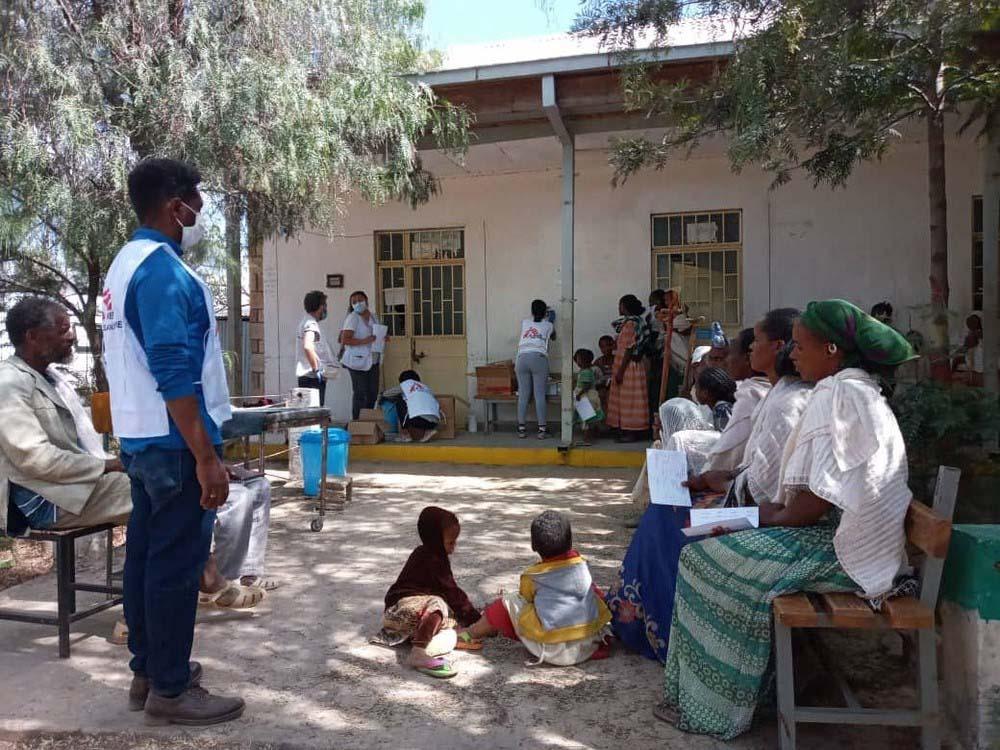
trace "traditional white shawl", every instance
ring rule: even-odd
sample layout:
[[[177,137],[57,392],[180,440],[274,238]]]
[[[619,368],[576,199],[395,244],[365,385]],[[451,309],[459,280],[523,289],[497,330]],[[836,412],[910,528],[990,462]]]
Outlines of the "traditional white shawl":
[[[661,439],[665,444],[673,433],[685,430],[713,430],[712,411],[709,407],[697,404],[688,398],[677,397],[668,400],[661,404],[659,411],[661,426]]]
[[[904,519],[912,497],[907,483],[908,475],[905,445],[896,420],[873,377],[863,370],[850,368],[822,380],[816,385],[800,423],[789,440],[784,453],[781,475],[782,502],[786,502],[797,491],[805,488],[844,511],[834,539],[835,552],[843,569],[864,591],[867,597],[874,598],[888,591],[905,558]]]
[[[744,503],[748,492],[756,503],[771,502],[779,497],[781,463],[785,446],[808,402],[812,386],[793,377],[785,376],[778,381],[758,404],[752,416],[752,431],[748,440],[741,465],[744,469],[736,478],[736,495]]]
[[[103,441],[101,437],[96,431],[90,418],[86,413],[78,395],[65,375],[55,367],[49,365],[47,372],[53,383],[55,389],[69,411],[73,419],[77,434],[79,446],[90,455],[103,460],[114,458],[103,449]]]
[[[687,465],[689,474],[698,475],[704,471],[713,447],[719,440],[722,433],[714,430],[699,429],[695,430],[683,430],[674,432],[664,444],[665,450],[679,451],[684,452],[687,458]]]
[[[689,473],[697,475],[709,470],[732,470],[738,467],[745,451],[745,447],[751,433],[755,409],[771,388],[769,381],[764,377],[743,380],[738,383],[735,402],[730,420],[723,432],[704,428],[679,430],[670,435],[665,444],[665,449],[682,451],[687,455]]]
[[[752,432],[753,418],[758,406],[772,387],[766,377],[754,377],[739,381],[736,392],[735,401],[729,422],[712,446],[708,456],[705,470],[731,470],[737,468],[744,455],[746,446]]]

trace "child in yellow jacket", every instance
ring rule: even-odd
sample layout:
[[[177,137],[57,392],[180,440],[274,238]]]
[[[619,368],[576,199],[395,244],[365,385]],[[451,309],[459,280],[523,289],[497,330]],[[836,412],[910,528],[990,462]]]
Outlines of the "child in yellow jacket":
[[[480,638],[498,635],[520,640],[537,661],[558,665],[569,665],[607,656],[607,638],[610,613],[592,578],[586,560],[572,548],[572,533],[569,519],[554,511],[546,511],[536,518],[531,524],[531,545],[543,561],[527,568],[521,576],[518,594],[505,594],[488,606],[475,624],[459,633],[459,640],[472,642]]]

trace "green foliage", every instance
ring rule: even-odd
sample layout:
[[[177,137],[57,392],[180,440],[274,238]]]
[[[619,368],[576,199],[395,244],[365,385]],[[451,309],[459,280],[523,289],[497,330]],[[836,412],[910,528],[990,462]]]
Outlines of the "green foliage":
[[[135,224],[126,195],[126,175],[139,158],[154,155],[182,158],[197,164],[205,177],[204,188],[222,202],[248,212],[253,235],[293,234],[308,226],[330,230],[351,194],[375,203],[400,198],[415,204],[429,199],[438,189],[437,181],[423,169],[414,144],[429,136],[443,148],[462,149],[466,144],[469,114],[437,100],[430,88],[409,84],[400,74],[422,70],[432,59],[421,49],[419,32],[424,10],[417,0],[185,0],[11,0],[0,11],[0,246],[14,259],[0,268],[0,291],[54,295],[81,317],[95,352],[101,351],[95,316],[105,270]]]
[[[968,466],[973,453],[1000,430],[1000,403],[996,395],[982,389],[926,381],[900,388],[891,400],[907,449],[913,486],[924,486],[941,464]]]
[[[625,79],[626,102],[633,109],[666,118],[673,126],[660,141],[626,138],[617,143],[612,161],[619,180],[644,167],[663,168],[670,158],[701,143],[707,137],[724,132],[729,138],[729,158],[735,171],[754,164],[774,173],[775,184],[786,183],[797,169],[817,183],[841,186],[859,162],[880,158],[900,133],[900,125],[916,116],[932,116],[961,109],[979,121],[995,108],[1000,86],[1000,69],[995,61],[971,58],[969,52],[974,33],[985,25],[988,14],[996,12],[996,0],[821,0],[708,0],[590,0],[578,19],[576,30],[600,37],[615,48],[631,50],[642,35],[654,34],[655,42],[664,42],[671,26],[681,21],[715,22],[718,31],[733,39],[736,53],[706,82],[653,83],[642,68],[634,68]]]

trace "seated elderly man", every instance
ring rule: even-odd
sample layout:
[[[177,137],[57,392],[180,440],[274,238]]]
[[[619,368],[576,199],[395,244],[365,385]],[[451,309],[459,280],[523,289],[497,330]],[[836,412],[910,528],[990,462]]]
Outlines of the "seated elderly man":
[[[17,536],[31,529],[64,529],[108,523],[127,524],[132,508],[130,481],[119,461],[104,452],[101,441],[70,383],[53,366],[71,360],[76,335],[64,308],[49,299],[30,297],[19,301],[7,314],[6,327],[16,355],[0,364],[0,485],[0,531]],[[255,492],[236,493],[220,515],[217,550],[221,564],[211,555],[202,575],[200,588],[206,603],[225,608],[253,607],[263,599],[263,589],[275,586],[273,581],[262,578],[270,494],[258,485]],[[233,578],[242,576],[246,587],[231,583],[224,574],[230,571]]]
[[[104,453],[100,441],[72,388],[51,365],[68,362],[72,358],[76,334],[65,311],[57,303],[41,298],[24,298],[7,312],[6,328],[16,354],[0,364],[0,528],[9,534],[23,534],[29,529],[63,529],[107,523],[126,523],[131,510],[130,484],[120,462]]]

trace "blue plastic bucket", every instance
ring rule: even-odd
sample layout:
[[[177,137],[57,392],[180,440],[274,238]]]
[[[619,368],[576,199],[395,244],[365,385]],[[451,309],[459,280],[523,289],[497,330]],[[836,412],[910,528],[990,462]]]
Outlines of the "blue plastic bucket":
[[[303,432],[299,438],[303,471],[304,495],[312,497],[319,496],[322,456],[322,429],[313,428]],[[328,428],[327,471],[327,476],[347,476],[350,434],[346,430],[338,428]]]
[[[398,416],[395,402],[386,398],[381,404],[386,431],[392,433],[398,432],[399,428],[398,421]]]

